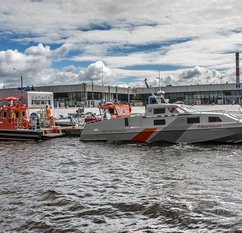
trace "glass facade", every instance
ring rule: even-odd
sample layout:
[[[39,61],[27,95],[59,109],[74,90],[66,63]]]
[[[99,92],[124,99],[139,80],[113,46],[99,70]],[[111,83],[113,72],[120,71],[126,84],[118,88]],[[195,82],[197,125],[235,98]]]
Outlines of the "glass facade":
[[[165,98],[169,100],[169,102],[173,103],[179,101],[183,102],[186,104],[192,105],[195,104],[195,105],[200,104],[206,105],[213,104],[229,104],[242,103],[242,90],[228,90],[224,91],[218,90],[220,91],[213,91],[189,92],[169,93],[170,92],[165,93]],[[141,100],[144,104],[145,106],[148,102],[148,98],[151,94],[145,94],[143,95],[139,95],[139,96]]]
[[[118,101],[130,101],[130,103],[147,105],[150,94],[150,90],[146,88],[137,88],[110,86],[89,85],[82,83],[84,84],[70,85],[57,86],[51,87],[39,87],[37,91],[50,91],[54,93],[55,106],[57,102],[64,106],[77,107],[94,100],[96,107],[96,103],[102,100],[107,101],[118,99]],[[165,93],[165,98],[169,100],[171,103],[179,101],[191,105],[197,105],[201,104],[205,105],[216,104],[230,104],[241,103],[242,89],[237,87],[236,83],[226,83],[222,84],[200,85],[178,86],[166,86],[162,88]],[[161,89],[157,87],[154,87],[153,90],[156,93]]]
[[[54,93],[54,99],[55,107],[56,105],[61,103],[62,107],[77,107],[85,105],[88,105],[87,102],[92,101],[93,98],[95,101],[95,103],[100,101],[101,103],[102,95],[104,93],[100,92],[70,92],[68,93],[64,92],[62,93]],[[121,101],[128,101],[128,94],[118,94],[118,100]],[[111,97],[116,97],[116,94],[110,94],[109,97],[111,101],[111,99],[115,100]],[[132,100],[133,96],[133,95],[130,94],[130,100]]]

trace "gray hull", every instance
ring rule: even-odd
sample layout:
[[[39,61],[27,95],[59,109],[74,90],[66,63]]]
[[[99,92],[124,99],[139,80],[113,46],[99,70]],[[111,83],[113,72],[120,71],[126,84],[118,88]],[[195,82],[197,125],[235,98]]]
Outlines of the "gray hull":
[[[115,118],[87,124],[84,128],[80,136],[81,140],[86,141],[102,140],[105,141],[136,141],[150,143],[162,141],[172,143],[194,143],[215,141],[220,142],[237,143],[242,141],[242,120],[226,113],[204,112],[200,112],[192,111],[188,108],[180,105],[170,104],[154,104],[147,107],[144,115],[125,117],[127,118]],[[169,112],[171,108],[177,110],[176,114]]]

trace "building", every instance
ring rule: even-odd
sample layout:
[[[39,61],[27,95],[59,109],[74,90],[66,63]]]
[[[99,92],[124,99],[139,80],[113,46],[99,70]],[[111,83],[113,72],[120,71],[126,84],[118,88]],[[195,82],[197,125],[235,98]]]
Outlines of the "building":
[[[216,84],[200,85],[178,86],[171,86],[161,87],[161,90],[165,91],[165,97],[171,102],[181,101],[187,104],[196,104],[194,105],[201,104],[205,105],[212,104],[227,104],[242,103],[242,88],[240,88],[240,84],[233,83],[229,84],[228,82],[224,84]],[[149,89],[139,88],[135,90],[143,103],[147,103],[148,96],[150,95]],[[160,91],[158,87],[155,87],[154,92]]]
[[[29,108],[45,108],[46,105],[52,106],[52,105],[54,102],[54,96],[53,92],[46,92],[28,91],[24,91],[21,93],[21,91],[14,89],[1,89],[0,92],[0,98],[2,98],[12,96],[17,97],[22,99],[20,100]],[[23,95],[23,98],[21,98],[21,94]]]
[[[148,98],[151,94],[149,88],[137,88],[110,86],[104,86],[82,83],[83,84],[69,85],[48,86],[34,87],[33,86],[31,91],[23,91],[24,98],[28,107],[38,107],[48,103],[51,107],[52,103],[56,106],[63,107],[97,106],[102,101],[110,101],[114,100],[119,101],[125,101],[137,105],[146,105],[148,101]],[[198,85],[180,86],[169,86],[161,87],[162,91],[165,91],[165,97],[171,102],[181,101],[187,104],[201,104],[205,105],[212,104],[227,104],[242,103],[242,88],[240,88],[240,84],[234,83],[227,83],[223,84]],[[0,98],[10,96],[21,97],[21,91],[16,88],[10,89],[0,89]],[[160,87],[153,87],[154,94],[155,93],[160,90]]]
[[[106,86],[90,84],[82,83],[83,84],[66,85],[50,86],[32,87],[35,91],[39,91],[54,92],[54,101],[55,107],[58,103],[62,107],[71,107],[92,106],[94,107],[99,105],[101,101],[105,102],[114,100],[119,101],[124,101],[129,102],[130,95],[135,96],[134,92],[132,88],[127,88],[115,86]]]

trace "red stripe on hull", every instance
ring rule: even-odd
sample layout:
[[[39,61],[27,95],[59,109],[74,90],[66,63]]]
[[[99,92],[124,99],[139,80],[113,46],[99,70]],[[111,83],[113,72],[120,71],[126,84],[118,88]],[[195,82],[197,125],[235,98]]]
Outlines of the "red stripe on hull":
[[[156,129],[157,128],[147,128],[145,129],[139,133],[134,137],[130,140],[133,141],[146,142],[147,140],[153,133]]]

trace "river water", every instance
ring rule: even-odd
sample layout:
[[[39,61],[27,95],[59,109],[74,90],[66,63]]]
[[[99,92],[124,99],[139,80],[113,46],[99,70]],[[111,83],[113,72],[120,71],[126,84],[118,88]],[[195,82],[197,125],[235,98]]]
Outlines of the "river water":
[[[150,145],[135,143],[126,144],[122,143],[90,142],[85,143],[76,138],[58,138],[40,142],[0,142],[0,232],[32,232],[109,233],[148,232],[242,232],[242,145],[207,144],[185,145],[160,144]]]

